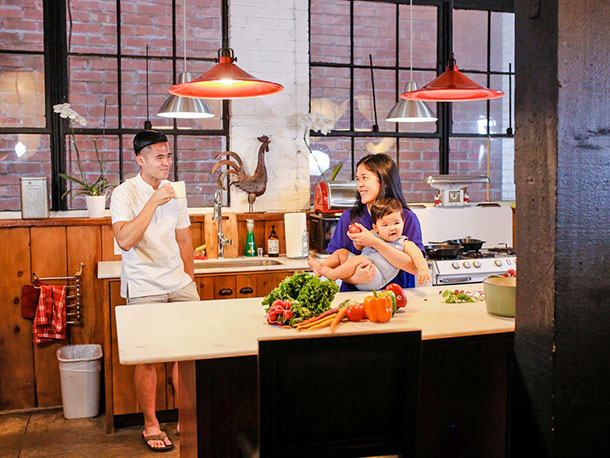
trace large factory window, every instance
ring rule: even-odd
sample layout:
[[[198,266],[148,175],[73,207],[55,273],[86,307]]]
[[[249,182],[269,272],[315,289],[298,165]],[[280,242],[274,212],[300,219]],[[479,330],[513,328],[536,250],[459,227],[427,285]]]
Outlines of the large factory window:
[[[481,10],[481,2],[470,3],[466,0],[457,2],[451,15],[448,1],[418,0],[413,2],[413,79],[420,88],[445,70],[446,58],[442,54],[453,48],[460,70],[484,86],[503,90],[508,96],[494,101],[427,104],[439,119],[436,123],[395,123],[384,120],[411,77],[410,31],[411,11],[408,0],[359,1],[355,0],[310,0],[310,110],[321,114],[334,125],[329,134],[311,131],[311,148],[318,157],[328,157],[328,173],[311,177],[311,193],[319,180],[327,178],[335,164],[344,164],[338,179],[352,179],[357,160],[367,153],[384,152],[395,158],[399,166],[404,191],[408,202],[431,202],[436,192],[425,183],[426,176],[440,173],[490,175],[491,189],[473,190],[472,201],[514,199],[512,125],[512,99],[514,92],[514,24],[511,1],[497,0],[487,3],[486,10]],[[453,28],[453,44],[447,31]],[[375,100],[372,90],[374,80]]]

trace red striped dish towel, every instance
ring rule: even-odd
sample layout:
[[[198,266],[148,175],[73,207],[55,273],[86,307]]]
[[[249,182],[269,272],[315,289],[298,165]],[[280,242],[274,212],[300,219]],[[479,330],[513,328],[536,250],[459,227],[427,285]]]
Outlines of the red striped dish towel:
[[[54,339],[65,339],[66,335],[66,286],[41,285],[40,294],[35,317],[33,323],[33,337],[35,343],[41,343],[48,342]]]

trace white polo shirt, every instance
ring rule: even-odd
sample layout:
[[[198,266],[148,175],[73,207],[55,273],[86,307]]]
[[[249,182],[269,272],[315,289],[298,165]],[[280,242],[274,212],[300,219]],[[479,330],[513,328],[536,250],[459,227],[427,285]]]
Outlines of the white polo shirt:
[[[121,288],[121,296],[126,298],[129,291],[129,297],[137,297],[170,293],[179,290],[193,281],[185,271],[175,234],[176,229],[183,229],[191,226],[188,213],[186,199],[172,199],[167,203],[158,207],[142,238],[128,251],[122,251]],[[113,224],[120,221],[132,221],[141,211],[156,190],[142,179],[141,173],[133,178],[129,179],[113,190],[110,207]],[[168,184],[169,180],[161,180],[160,187]]]

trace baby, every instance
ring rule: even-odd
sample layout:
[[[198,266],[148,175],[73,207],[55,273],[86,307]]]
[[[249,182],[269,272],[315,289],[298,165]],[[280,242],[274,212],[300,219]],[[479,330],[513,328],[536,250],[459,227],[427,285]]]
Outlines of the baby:
[[[362,247],[354,243],[355,248],[362,251],[362,255],[356,255],[345,249],[338,249],[322,262],[318,262],[310,256],[307,262],[317,276],[324,276],[334,281],[340,279],[352,283],[350,279],[360,265],[372,263],[375,269],[375,277],[371,282],[363,284],[356,284],[357,288],[362,291],[379,290],[395,278],[400,269],[394,266],[375,249],[367,246]],[[402,235],[404,226],[403,207],[398,200],[391,198],[383,198],[377,200],[370,208],[374,236],[380,237],[389,245],[406,254],[414,263],[417,271],[416,275],[418,283],[421,287],[425,282],[431,282],[428,270],[428,266],[420,249],[412,242]],[[359,232],[363,229],[355,225],[351,225],[349,230]]]

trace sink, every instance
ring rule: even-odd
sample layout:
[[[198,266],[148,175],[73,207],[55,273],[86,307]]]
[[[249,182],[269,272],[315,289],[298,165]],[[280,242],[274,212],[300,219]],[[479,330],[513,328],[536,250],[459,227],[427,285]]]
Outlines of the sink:
[[[236,258],[238,259],[214,260],[194,260],[194,268],[206,268],[210,269],[221,268],[233,268],[252,267],[275,266],[282,265],[283,263],[277,260],[265,259],[246,259]]]

